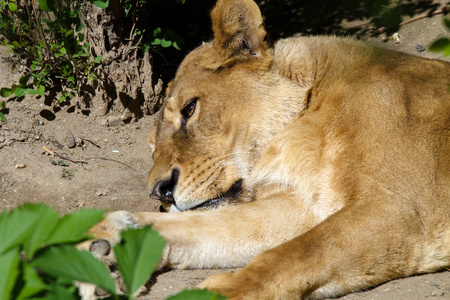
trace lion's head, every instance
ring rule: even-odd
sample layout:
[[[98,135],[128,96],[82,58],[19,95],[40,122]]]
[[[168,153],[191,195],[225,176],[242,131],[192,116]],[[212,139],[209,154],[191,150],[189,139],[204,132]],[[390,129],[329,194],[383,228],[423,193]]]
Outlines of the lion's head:
[[[291,82],[275,72],[270,72],[273,64],[272,50],[267,46],[260,11],[254,2],[249,0],[234,1],[220,0],[211,14],[212,18],[214,37],[213,41],[202,45],[190,53],[181,64],[169,89],[166,102],[162,108],[161,113],[156,125],[149,138],[154,147],[154,165],[150,173],[148,184],[152,197],[172,206],[173,210],[178,211],[216,207],[220,204],[238,199],[245,187],[251,171],[267,141],[290,121],[302,106],[303,96]]]

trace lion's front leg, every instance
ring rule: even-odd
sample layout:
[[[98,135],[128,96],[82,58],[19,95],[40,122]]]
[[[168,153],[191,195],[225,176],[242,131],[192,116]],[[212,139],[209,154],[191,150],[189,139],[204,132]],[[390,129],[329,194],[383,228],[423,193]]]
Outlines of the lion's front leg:
[[[115,265],[115,260],[112,246],[119,241],[120,232],[130,227],[139,227],[150,224],[154,227],[167,242],[162,258],[157,268],[166,266],[174,268],[232,268],[245,266],[260,252],[278,245],[308,230],[319,222],[312,216],[307,214],[308,210],[303,207],[301,202],[293,197],[282,195],[278,197],[274,196],[269,200],[260,200],[253,202],[210,211],[191,211],[179,213],[160,213],[144,212],[140,213],[118,212],[111,213],[90,231],[96,239],[81,244],[80,248],[91,250],[102,261],[109,266]],[[104,245],[105,240],[111,249]]]
[[[318,299],[337,296],[364,289],[396,278],[410,276],[419,270],[434,271],[440,266],[435,266],[431,269],[420,259],[426,256],[424,248],[424,237],[421,232],[421,220],[411,212],[408,222],[398,222],[399,216],[392,207],[380,207],[376,202],[365,206],[355,205],[351,208],[345,208],[308,232],[288,242],[263,252],[245,267],[231,274],[219,274],[206,279],[199,287],[212,289],[233,299]],[[442,249],[442,245],[436,245],[436,249]],[[444,260],[439,268],[445,267]],[[402,218],[406,217],[404,208]]]

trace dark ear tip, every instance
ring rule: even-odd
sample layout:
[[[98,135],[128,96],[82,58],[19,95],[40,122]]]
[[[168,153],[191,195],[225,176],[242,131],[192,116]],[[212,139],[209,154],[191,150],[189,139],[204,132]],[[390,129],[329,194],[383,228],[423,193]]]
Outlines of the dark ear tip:
[[[109,242],[103,239],[99,239],[91,244],[89,248],[90,252],[92,252],[95,256],[100,257],[109,255],[109,254],[111,250],[111,246]]]

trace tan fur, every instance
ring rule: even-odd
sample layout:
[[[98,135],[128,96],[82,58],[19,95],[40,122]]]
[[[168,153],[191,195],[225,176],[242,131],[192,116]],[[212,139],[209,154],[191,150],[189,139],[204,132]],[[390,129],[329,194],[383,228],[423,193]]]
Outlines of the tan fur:
[[[180,172],[173,191],[174,204],[171,209],[184,212],[171,214],[118,212],[111,215],[92,232],[99,238],[108,238],[114,243],[121,226],[131,220],[136,225],[152,224],[168,242],[160,267],[189,268],[245,267],[235,273],[213,276],[201,284],[235,299],[292,299],[336,296],[363,289],[396,278],[442,269],[450,266],[450,65],[446,62],[423,59],[375,48],[353,39],[332,37],[300,37],[281,40],[272,48],[267,47],[259,9],[252,0],[219,0],[212,13],[214,40],[201,46],[188,55],[179,67],[157,125],[149,138],[156,148],[153,154],[155,164],[149,176],[150,193],[163,180],[170,179],[176,167]],[[240,178],[243,182],[241,195],[224,199],[216,210],[189,210],[226,193]],[[194,99],[198,99],[194,114],[183,122],[182,109]],[[117,219],[128,220],[117,225]]]

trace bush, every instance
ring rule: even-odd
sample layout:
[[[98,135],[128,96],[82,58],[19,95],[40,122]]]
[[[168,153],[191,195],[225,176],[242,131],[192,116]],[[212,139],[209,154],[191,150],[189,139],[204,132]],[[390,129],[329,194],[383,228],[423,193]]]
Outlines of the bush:
[[[129,0],[112,1],[106,0],[85,0],[81,1],[63,0],[42,0],[34,1],[0,0],[0,44],[7,46],[14,55],[16,63],[20,65],[24,74],[18,82],[9,87],[1,87],[0,96],[21,98],[26,94],[55,97],[56,91],[58,95],[57,101],[61,102],[72,99],[75,95],[85,95],[86,86],[108,90],[108,86],[103,86],[110,72],[115,73],[104,66],[116,61],[123,65],[124,61],[132,61],[136,64],[141,65],[137,61],[150,49],[157,51],[167,48],[180,50],[185,41],[172,30],[156,26],[153,30],[146,32],[146,28],[153,3],[146,0],[133,1]],[[0,119],[6,122],[5,111],[7,103],[3,100],[0,104]],[[184,4],[185,0],[172,0],[175,5]],[[149,84],[146,82],[135,82],[139,88]],[[141,67],[136,67],[131,70],[141,72]],[[102,61],[104,55],[108,55],[108,61]],[[124,79],[136,75],[124,74]],[[131,98],[139,97],[130,93]],[[123,91],[115,91],[111,94],[116,94]]]
[[[39,7],[36,6],[34,1],[0,0],[0,32],[3,36],[2,44],[6,46],[20,57],[24,63],[25,69],[25,75],[20,79],[18,84],[13,84],[11,88],[2,88],[0,94],[3,98],[10,96],[21,97],[25,94],[38,95],[42,96],[50,86],[63,86],[60,102],[72,97],[82,84],[96,79],[96,69],[101,61],[102,57],[98,56],[92,59],[89,49],[89,44],[81,31],[83,27],[80,17],[81,1],[61,0],[57,3],[53,0],[39,0]],[[104,7],[108,4],[97,1],[92,2],[100,7]]]
[[[0,275],[0,299],[75,299],[79,298],[74,281],[92,283],[111,293],[113,299],[133,299],[133,295],[149,278],[160,258],[165,243],[158,233],[148,226],[141,229],[131,229],[121,234],[123,240],[114,247],[118,265],[129,293],[128,295],[117,295],[114,281],[106,267],[89,252],[78,250],[74,245],[90,237],[85,232],[103,218],[104,211],[96,210],[83,210],[61,217],[51,208],[43,204],[38,205],[26,204],[11,211],[5,211],[0,214]],[[204,290],[186,290],[168,299],[217,300],[226,298]]]

